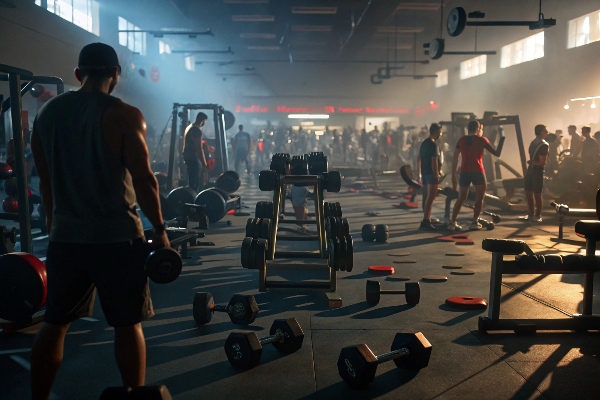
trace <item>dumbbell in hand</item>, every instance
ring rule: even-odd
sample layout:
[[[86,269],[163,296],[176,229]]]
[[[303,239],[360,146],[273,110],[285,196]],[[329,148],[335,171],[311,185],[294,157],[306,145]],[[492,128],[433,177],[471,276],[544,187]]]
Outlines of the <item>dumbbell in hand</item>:
[[[404,294],[406,299],[407,304],[412,305],[418,304],[420,300],[420,287],[419,282],[409,282],[405,283],[405,290],[381,290],[379,281],[367,280],[366,285],[366,299],[368,304],[373,306],[379,303],[381,294]]]
[[[275,348],[280,352],[286,354],[290,354],[300,349],[302,345],[304,334],[298,322],[294,317],[287,319],[276,319],[273,323],[270,329],[270,336],[259,339],[255,333],[246,331],[230,333],[226,341],[224,346],[227,357],[229,361],[235,368],[244,369],[249,369],[258,365],[262,354],[262,348],[264,344],[272,343]]]
[[[163,247],[150,251],[146,260],[146,272],[149,278],[155,283],[164,284],[172,282],[180,275],[182,268],[182,259],[179,253],[174,249],[170,247]],[[151,245],[149,245],[150,250],[151,250]]]
[[[235,294],[231,299],[227,305],[215,305],[213,297],[211,293],[203,292],[197,292],[194,298],[193,307],[193,313],[194,319],[197,323],[202,325],[211,321],[213,312],[224,312],[228,314],[232,323],[240,325],[249,325],[254,321],[258,313],[259,309],[254,296],[250,295],[245,295]]]
[[[382,363],[393,359],[398,368],[410,370],[419,370],[427,366],[431,355],[432,346],[421,332],[407,332],[396,333],[390,352],[376,356],[366,344],[361,344],[354,346],[344,347],[341,351],[337,364],[339,373],[345,382],[353,387],[360,388],[365,387],[371,383],[375,377],[377,366]]]

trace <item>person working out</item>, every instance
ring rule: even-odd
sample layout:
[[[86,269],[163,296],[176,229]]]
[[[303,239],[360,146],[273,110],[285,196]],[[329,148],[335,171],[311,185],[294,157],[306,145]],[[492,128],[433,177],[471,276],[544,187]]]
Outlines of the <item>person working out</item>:
[[[202,129],[208,117],[204,112],[199,112],[196,116],[195,121],[186,128],[184,135],[184,139],[183,158],[187,168],[188,173],[189,187],[198,192],[202,189],[207,182],[208,166],[204,152],[202,141]]]
[[[235,170],[239,172],[239,164],[243,162],[246,166],[248,176],[251,175],[251,170],[249,165],[248,156],[251,146],[251,138],[249,134],[242,129],[244,129],[243,125],[239,125],[239,130],[234,137],[232,146],[235,154]]]
[[[504,142],[506,136],[501,136],[498,145],[497,149],[494,149],[487,138],[482,137],[483,127],[478,121],[474,120],[469,122],[467,127],[468,135],[460,138],[457,143],[454,153],[452,167],[452,185],[455,190],[459,185],[459,194],[454,206],[450,223],[448,225],[448,230],[459,230],[463,228],[455,222],[464,202],[467,198],[471,182],[475,188],[476,198],[474,206],[473,221],[469,228],[475,230],[482,228],[482,225],[477,221],[481,212],[486,189],[486,181],[485,172],[482,159],[484,150],[487,150],[495,156],[500,156]],[[457,170],[459,155],[462,159],[459,178],[457,178]]]
[[[110,95],[119,81],[120,67],[115,49],[105,44],[93,43],[82,48],[75,76],[82,84],[81,89],[56,96],[41,108],[35,120],[32,137],[32,150],[40,180],[41,197],[47,214],[49,237],[46,262],[47,276],[47,300],[44,322],[35,339],[31,355],[31,387],[33,400],[48,399],[63,356],[65,336],[71,322],[79,318],[91,316],[96,290],[108,324],[114,327],[115,355],[124,386],[137,387],[145,384],[146,346],[140,321],[154,315],[145,268],[145,261],[148,254],[141,221],[136,209],[136,201],[154,227],[153,245],[160,247],[170,245],[160,208],[158,185],[151,168],[146,143],[146,123],[139,110]]]
[[[423,198],[423,208],[424,216],[419,229],[432,231],[437,229],[432,225],[431,220],[432,207],[439,187],[440,167],[440,153],[436,141],[442,136],[442,129],[440,125],[436,123],[432,123],[429,129],[430,135],[421,144],[418,159],[418,164],[423,184],[422,192]]]
[[[524,178],[524,186],[528,207],[529,214],[526,219],[535,222],[542,222],[541,213],[543,204],[542,199],[544,167],[548,159],[549,145],[544,139],[548,136],[548,132],[545,125],[535,125],[534,131],[536,136],[529,146],[529,152],[530,158],[529,165]]]

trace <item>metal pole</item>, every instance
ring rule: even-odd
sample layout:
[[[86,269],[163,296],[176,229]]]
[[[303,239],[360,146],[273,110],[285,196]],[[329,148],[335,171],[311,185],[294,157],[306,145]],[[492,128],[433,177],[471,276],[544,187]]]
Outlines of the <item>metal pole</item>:
[[[518,115],[514,117],[515,119],[515,123],[514,121],[518,144],[521,161],[523,172],[523,176],[525,176],[527,169],[527,163],[526,156],[523,139],[522,133],[521,129],[519,116]]]
[[[213,115],[215,138],[215,143],[217,148],[215,152],[216,159],[215,162],[215,169],[214,173],[217,174],[224,172],[222,161],[222,153],[223,149],[222,136],[223,133],[220,128],[219,117],[219,111],[218,106],[213,106]]]
[[[9,80],[11,103],[11,116],[13,135],[17,184],[18,198],[17,196],[19,206],[18,210],[19,218],[20,232],[21,252],[32,253],[31,227],[29,210],[28,191],[28,185],[25,170],[24,147],[21,113],[20,78],[18,74],[14,73],[9,73]]]
[[[173,188],[174,163],[177,134],[178,111],[179,105],[175,102],[173,106],[172,117],[172,126],[170,146],[169,154],[169,158],[167,184],[167,191],[170,192]]]

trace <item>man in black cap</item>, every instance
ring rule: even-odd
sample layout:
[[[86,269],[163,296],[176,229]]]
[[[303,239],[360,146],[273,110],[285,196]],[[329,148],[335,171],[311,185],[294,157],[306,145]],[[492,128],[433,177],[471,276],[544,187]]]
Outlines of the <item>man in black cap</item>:
[[[75,75],[82,85],[80,89],[62,94],[47,102],[37,115],[32,134],[32,149],[39,177],[43,204],[46,211],[49,242],[46,261],[48,290],[44,322],[34,341],[31,357],[31,386],[33,399],[48,399],[63,356],[65,334],[73,320],[91,315],[96,291],[108,324],[115,328],[115,357],[125,386],[135,387],[145,385],[146,346],[140,321],[154,314],[145,271],[146,247],[142,225],[135,207],[139,205],[154,227],[153,245],[169,246],[159,202],[158,184],[151,169],[145,140],[146,124],[140,111],[110,95],[119,81],[120,68],[116,52],[111,46],[94,42],[81,50]]]

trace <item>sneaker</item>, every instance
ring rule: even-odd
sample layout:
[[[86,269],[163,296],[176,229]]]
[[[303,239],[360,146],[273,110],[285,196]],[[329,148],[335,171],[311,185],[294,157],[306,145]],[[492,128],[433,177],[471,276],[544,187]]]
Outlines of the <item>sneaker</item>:
[[[440,219],[435,217],[431,217],[429,221],[432,223],[440,223]]]
[[[530,221],[535,222],[542,222],[542,220],[541,216],[532,216],[530,219]]]
[[[450,222],[447,227],[448,230],[454,231],[458,231],[462,229],[462,227],[455,222]]]
[[[529,221],[533,220],[534,216],[532,214],[528,214],[528,215],[521,217],[518,218],[521,220]]]
[[[419,228],[420,230],[429,231],[437,231],[437,229],[436,227],[432,225],[431,221],[427,220],[422,220],[422,221]]]
[[[481,230],[483,228],[482,224],[477,221],[473,221],[470,226],[469,229],[472,230]]]

